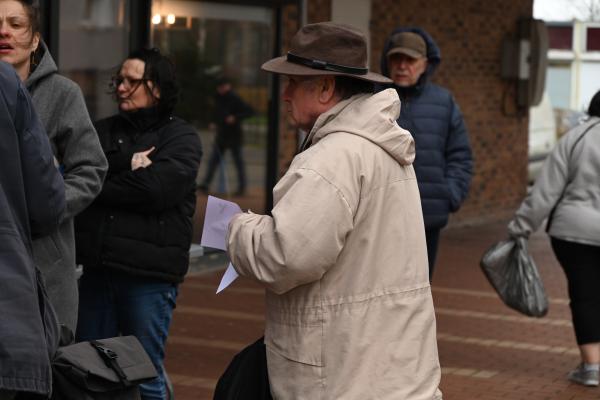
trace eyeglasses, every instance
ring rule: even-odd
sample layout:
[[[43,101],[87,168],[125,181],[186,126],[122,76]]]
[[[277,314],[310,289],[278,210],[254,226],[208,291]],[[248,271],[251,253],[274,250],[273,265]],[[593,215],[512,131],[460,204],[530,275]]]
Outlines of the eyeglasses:
[[[143,82],[150,80],[145,78],[137,79],[131,79],[118,75],[112,77],[110,85],[113,90],[116,90],[122,83],[126,90],[135,89]]]

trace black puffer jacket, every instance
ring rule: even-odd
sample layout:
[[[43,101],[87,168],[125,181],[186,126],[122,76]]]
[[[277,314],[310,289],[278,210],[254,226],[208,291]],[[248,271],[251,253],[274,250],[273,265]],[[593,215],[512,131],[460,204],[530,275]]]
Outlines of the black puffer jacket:
[[[89,208],[76,218],[77,262],[83,264],[84,268],[113,268],[132,274],[158,278],[171,282],[181,282],[188,268],[189,260],[188,253],[192,235],[192,218],[195,208],[195,181],[202,154],[199,138],[193,127],[182,120],[171,116],[160,116],[156,109],[150,108],[131,113],[124,113],[99,121],[96,126],[101,143],[109,163],[109,170],[101,193]],[[134,153],[147,150],[156,147],[149,157],[153,163],[148,167],[131,171],[131,160]]]
[[[424,31],[418,28],[398,28],[391,33],[385,44],[381,59],[381,71],[385,76],[389,76],[388,64],[386,55],[391,45],[391,37],[398,32],[410,31],[419,34],[426,41],[427,49],[428,67],[413,87],[399,87],[395,85],[382,86],[381,89],[392,87],[396,89],[401,100],[401,112],[397,121],[400,126],[408,130],[415,138],[416,155],[414,167],[418,182],[425,224],[425,228],[440,228],[447,224],[449,213],[457,211],[468,194],[473,168],[472,153],[466,128],[458,105],[450,92],[446,89],[428,81],[441,61],[440,50],[431,37]]]

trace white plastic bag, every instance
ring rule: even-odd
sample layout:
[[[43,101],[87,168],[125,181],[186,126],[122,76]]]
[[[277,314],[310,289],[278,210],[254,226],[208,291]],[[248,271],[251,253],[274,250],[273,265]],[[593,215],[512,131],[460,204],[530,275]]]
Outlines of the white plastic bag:
[[[491,284],[497,292],[504,303],[508,306],[526,315],[536,317],[543,317],[548,312],[548,303],[544,288],[535,264],[527,249],[527,238],[510,238],[494,245],[486,251],[480,263],[481,268]]]

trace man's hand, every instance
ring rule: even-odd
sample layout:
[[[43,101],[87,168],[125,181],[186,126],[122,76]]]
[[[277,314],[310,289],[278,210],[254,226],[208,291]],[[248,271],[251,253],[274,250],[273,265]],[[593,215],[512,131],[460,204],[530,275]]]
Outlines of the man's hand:
[[[228,115],[225,119],[225,123],[229,125],[231,125],[235,124],[236,120],[236,117],[233,115]]]
[[[135,170],[139,168],[146,168],[152,164],[152,162],[148,156],[151,152],[155,150],[154,146],[147,150],[142,152],[134,153],[131,162],[131,170]]]

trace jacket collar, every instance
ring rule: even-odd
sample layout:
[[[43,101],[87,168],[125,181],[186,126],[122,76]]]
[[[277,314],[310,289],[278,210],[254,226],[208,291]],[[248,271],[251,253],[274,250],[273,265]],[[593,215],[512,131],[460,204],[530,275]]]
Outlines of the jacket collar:
[[[119,114],[135,128],[140,132],[144,132],[163,125],[173,118],[167,113],[160,113],[157,107],[150,107],[148,108],[141,109],[131,112],[119,111]]]
[[[25,81],[25,86],[31,91],[34,86],[40,81],[46,77],[53,74],[57,73],[58,69],[44,41],[40,39],[39,45],[40,49],[38,51],[40,52],[41,56],[37,64],[38,65],[33,66],[29,76]]]
[[[328,135],[334,133],[344,133],[361,137],[380,147],[402,165],[407,165],[412,163],[414,159],[414,141],[411,135],[405,130],[399,127],[396,122],[400,112],[400,101],[396,92],[392,88],[375,94],[359,94],[338,103],[328,111],[320,115],[304,143],[303,150],[315,144]]]

